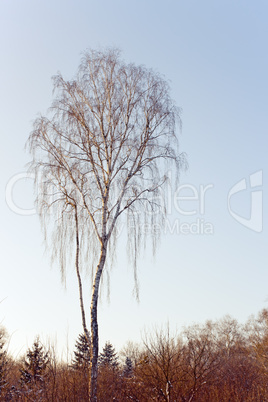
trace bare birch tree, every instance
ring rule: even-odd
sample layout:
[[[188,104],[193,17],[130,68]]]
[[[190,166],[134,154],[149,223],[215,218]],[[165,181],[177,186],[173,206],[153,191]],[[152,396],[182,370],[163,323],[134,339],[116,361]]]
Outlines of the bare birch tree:
[[[37,204],[46,230],[49,226],[49,216],[46,211],[56,205],[55,212],[57,217],[55,233],[60,232],[60,236],[56,235],[54,248],[64,267],[66,257],[71,251],[69,242],[74,240],[73,228],[76,224],[76,233],[82,244],[77,243],[77,259],[82,250],[90,257],[93,276],[92,292],[90,313],[91,317],[91,348],[90,401],[97,400],[98,321],[97,310],[100,285],[107,259],[115,249],[115,244],[119,222],[128,225],[128,246],[132,253],[135,274],[136,257],[145,236],[150,233],[155,245],[165,218],[165,194],[164,187],[168,180],[167,171],[169,164],[174,164],[174,172],[178,173],[182,162],[182,157],[179,153],[176,132],[176,124],[179,120],[179,113],[171,98],[168,84],[160,75],[142,66],[124,63],[120,58],[120,52],[114,49],[102,51],[89,51],[84,54],[75,79],[67,82],[60,74],[54,77],[54,90],[55,98],[47,116],[41,116],[36,120],[28,143],[33,156],[32,167],[36,172]]]

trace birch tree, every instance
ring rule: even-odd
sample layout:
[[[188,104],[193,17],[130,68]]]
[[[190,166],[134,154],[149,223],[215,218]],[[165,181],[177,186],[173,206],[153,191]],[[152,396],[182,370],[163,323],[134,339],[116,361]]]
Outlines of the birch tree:
[[[65,80],[60,73],[54,77],[54,100],[47,114],[36,119],[28,143],[33,158],[31,167],[36,173],[37,205],[46,233],[51,225],[51,217],[55,218],[54,235],[54,256],[59,257],[63,270],[68,255],[72,253],[71,242],[76,241],[76,261],[83,254],[88,265],[92,270],[92,291],[90,311],[91,335],[90,401],[97,400],[98,323],[97,314],[99,292],[103,274],[107,268],[107,262],[114,252],[119,228],[124,225],[128,228],[128,246],[133,262],[135,281],[137,257],[140,248],[148,234],[152,234],[152,242],[154,247],[160,235],[165,216],[165,186],[171,178],[167,174],[170,164],[173,164],[173,172],[175,179],[184,160],[179,152],[176,131],[180,113],[171,98],[169,86],[163,77],[151,70],[144,67],[125,63],[120,57],[120,52],[114,48],[103,51],[90,50],[84,53],[77,74],[73,80]]]

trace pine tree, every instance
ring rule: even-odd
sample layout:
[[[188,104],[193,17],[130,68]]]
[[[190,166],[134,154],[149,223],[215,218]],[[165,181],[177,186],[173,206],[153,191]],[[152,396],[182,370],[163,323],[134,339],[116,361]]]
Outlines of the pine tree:
[[[49,361],[47,352],[45,352],[43,347],[39,340],[38,336],[33,344],[32,350],[29,348],[26,354],[26,356],[23,362],[23,368],[19,371],[21,371],[21,376],[20,381],[22,389],[23,390],[30,394],[37,400],[42,393],[45,387],[45,380],[47,372],[47,366]]]
[[[86,369],[87,370],[89,369],[90,361],[90,346],[86,337],[85,334],[80,334],[75,344],[76,351],[75,349],[74,353],[74,357],[72,362],[72,366],[74,369],[78,369],[82,370]]]
[[[89,379],[90,357],[90,344],[88,340],[88,336],[83,333],[79,334],[78,338],[75,344],[74,357],[72,361],[72,367],[75,371],[73,376],[73,380],[78,384],[76,399],[80,401],[89,401]]]
[[[133,372],[133,365],[132,360],[128,357],[126,357],[125,362],[125,364],[123,370],[123,376],[128,378],[132,376]]]
[[[118,357],[116,351],[115,353],[115,349],[109,341],[107,342],[106,342],[102,352],[99,357],[99,365],[103,367],[107,367],[115,369],[118,368],[119,363],[118,362]]]

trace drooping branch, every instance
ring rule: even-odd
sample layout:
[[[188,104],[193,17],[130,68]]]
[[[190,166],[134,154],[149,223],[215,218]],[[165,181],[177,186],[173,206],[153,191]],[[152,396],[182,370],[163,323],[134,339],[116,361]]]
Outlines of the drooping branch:
[[[76,79],[67,82],[60,74],[54,77],[54,101],[47,117],[41,117],[35,121],[34,130],[30,136],[28,144],[33,155],[32,169],[39,175],[36,184],[39,213],[46,231],[51,226],[47,210],[56,214],[53,252],[64,267],[66,255],[72,253],[71,247],[67,247],[68,242],[76,241],[76,267],[81,301],[83,297],[80,270],[81,261],[85,262],[93,267],[92,275],[93,279],[91,306],[91,346],[92,350],[91,381],[91,399],[96,400],[98,341],[97,306],[100,285],[105,263],[109,257],[107,248],[111,241],[116,240],[116,229],[122,216],[126,214],[127,224],[136,223],[134,232],[129,228],[129,236],[133,238],[133,253],[135,284],[137,279],[135,270],[141,236],[147,236],[142,231],[142,224],[160,222],[164,219],[165,211],[156,200],[167,179],[167,168],[173,164],[175,172],[179,171],[182,158],[178,151],[178,143],[176,134],[177,110],[170,96],[168,84],[160,75],[144,67],[123,63],[117,50],[87,51],[81,62]],[[81,303],[83,325],[86,330],[85,312]],[[147,205],[150,209],[150,220],[148,220]],[[163,199],[167,195],[162,191]]]

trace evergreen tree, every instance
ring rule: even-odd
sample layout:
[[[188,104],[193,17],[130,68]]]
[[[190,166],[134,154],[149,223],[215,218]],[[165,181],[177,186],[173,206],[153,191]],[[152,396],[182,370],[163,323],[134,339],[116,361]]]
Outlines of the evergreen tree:
[[[72,363],[72,367],[76,369],[88,369],[90,364],[90,346],[86,337],[85,334],[80,334],[75,344],[76,351],[75,349],[74,353],[74,357]]]
[[[99,357],[99,365],[103,367],[107,367],[115,369],[118,368],[119,363],[118,362],[118,357],[112,344],[108,341],[109,342],[106,342],[102,352]]]
[[[89,401],[89,378],[90,356],[90,344],[88,341],[88,337],[83,333],[79,334],[78,338],[75,344],[74,357],[72,361],[72,368],[76,371],[73,376],[73,380],[78,384],[76,399],[80,401]]]
[[[125,364],[123,370],[123,376],[128,378],[132,376],[133,372],[133,365],[132,360],[128,357],[126,357],[125,362]]]
[[[28,349],[26,356],[23,362],[23,368],[19,371],[21,371],[21,377],[20,381],[22,386],[22,388],[26,388],[27,390],[42,389],[45,379],[47,366],[49,361],[48,357],[48,353],[45,352],[43,347],[40,342],[38,336],[33,344],[32,349]]]

